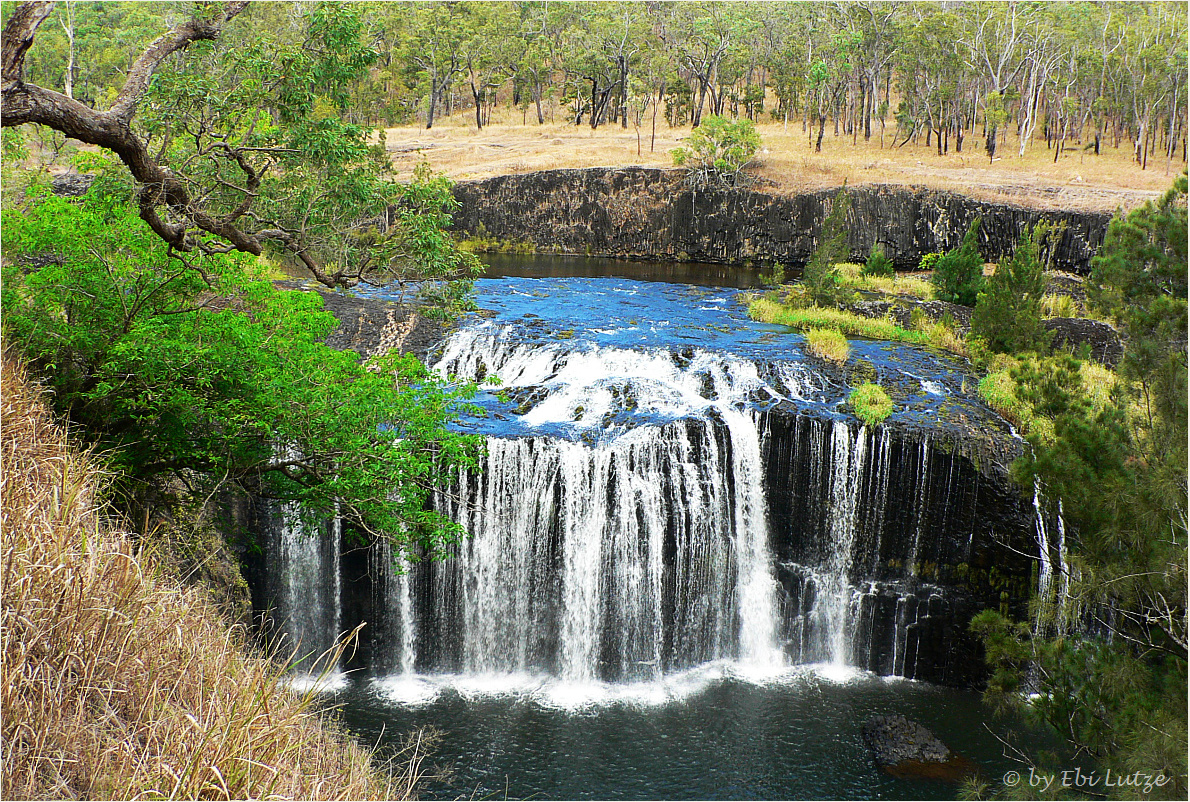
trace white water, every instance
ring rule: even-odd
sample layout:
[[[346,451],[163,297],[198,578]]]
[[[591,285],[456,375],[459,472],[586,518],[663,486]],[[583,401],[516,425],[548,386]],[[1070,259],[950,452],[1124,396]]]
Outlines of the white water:
[[[285,647],[293,652],[302,669],[317,675],[328,667],[317,659],[333,646],[340,633],[340,521],[337,515],[329,521],[316,523],[302,519],[297,503],[281,503],[276,508],[278,540],[276,557],[278,564],[272,575],[281,580],[274,594],[278,610],[277,623],[286,640]]]

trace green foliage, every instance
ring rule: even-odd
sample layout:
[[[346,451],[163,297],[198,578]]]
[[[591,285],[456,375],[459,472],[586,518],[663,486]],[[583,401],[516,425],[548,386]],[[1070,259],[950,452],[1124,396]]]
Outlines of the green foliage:
[[[1186,797],[1187,571],[1186,277],[1186,186],[1184,177],[1165,198],[1112,222],[1107,240],[1094,262],[1091,295],[1100,310],[1119,320],[1129,336],[1119,381],[1112,381],[1067,355],[1026,359],[1009,369],[1014,395],[1035,419],[1027,436],[1031,449],[1013,467],[1013,475],[1024,487],[1040,486],[1052,503],[1061,502],[1069,557],[1058,567],[1069,586],[1068,598],[1037,598],[1030,644],[1038,695],[1028,708],[1074,748],[1085,751],[1116,774],[1162,773],[1174,780],[1155,793],[1165,798]],[[1007,662],[998,685],[1007,700],[1022,704],[1020,660]],[[982,632],[991,657],[997,653],[990,629]],[[1089,633],[1079,625],[1089,619],[1096,623]]]
[[[675,165],[688,168],[693,179],[699,186],[714,183],[726,186],[735,186],[742,182],[744,171],[760,147],[761,141],[752,121],[744,118],[733,121],[717,115],[710,115],[702,120],[700,125],[691,132],[686,145],[675,149],[671,152]]]
[[[849,402],[855,415],[870,427],[875,427],[884,421],[894,410],[894,404],[885,391],[877,384],[867,382],[853,389],[849,396]]]
[[[851,206],[851,197],[845,185],[834,197],[819,234],[818,244],[803,272],[803,283],[812,302],[820,306],[838,306],[853,294],[842,286],[835,272],[835,265],[848,259],[850,253],[847,239],[846,218]]]
[[[418,543],[434,554],[461,534],[457,526],[425,507],[429,494],[461,465],[472,465],[478,442],[447,430],[471,388],[452,389],[429,375],[415,358],[390,355],[360,365],[353,353],[332,350],[319,342],[337,325],[315,293],[279,291],[255,277],[254,259],[240,254],[197,256],[184,264],[173,257],[118,193],[104,194],[101,186],[77,204],[50,196],[36,199],[25,213],[4,211],[6,257],[2,301],[6,341],[18,345],[53,393],[54,407],[109,453],[128,507],[141,509],[150,493],[170,484],[203,494],[228,485],[253,489],[267,496],[296,501],[312,514],[328,514],[340,503],[345,516],[400,543]]]
[[[978,249],[978,233],[981,221],[977,217],[970,225],[959,247],[936,258],[933,262],[933,273],[930,280],[936,288],[936,297],[941,300],[966,306],[975,306],[979,292],[983,285],[983,258]],[[926,263],[926,257],[923,257],[922,264]]]
[[[1046,286],[1043,268],[1038,255],[1040,241],[1045,235],[1046,227],[1040,224],[1022,233],[1012,259],[998,266],[995,273],[987,283],[985,292],[981,292],[971,319],[971,334],[982,339],[992,352],[1002,353],[1043,352],[1048,351],[1051,335],[1042,324],[1041,305]]]
[[[919,261],[918,269],[922,271],[932,271],[935,269],[937,261],[944,255],[942,253],[934,252],[923,254]]]
[[[871,249],[868,257],[863,268],[863,275],[868,276],[880,276],[893,277],[895,273],[892,261],[886,255],[883,247],[879,242],[874,242]]]

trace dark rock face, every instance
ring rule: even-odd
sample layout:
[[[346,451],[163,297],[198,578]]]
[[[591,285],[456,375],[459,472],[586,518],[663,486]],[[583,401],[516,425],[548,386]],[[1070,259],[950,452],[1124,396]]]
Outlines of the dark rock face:
[[[1089,347],[1091,359],[1113,369],[1122,358],[1124,350],[1123,342],[1118,332],[1109,324],[1099,321],[1082,318],[1052,318],[1044,321],[1045,329],[1053,333],[1052,344],[1055,350],[1061,349],[1070,350],[1077,353],[1084,343]]]
[[[453,219],[456,232],[534,243],[541,250],[595,255],[719,263],[772,262],[802,266],[811,255],[835,189],[787,197],[748,189],[695,189],[687,185],[680,171],[630,167],[552,170],[456,184],[454,192],[462,207]],[[954,194],[915,188],[875,186],[854,188],[847,226],[852,260],[863,261],[874,242],[880,242],[898,269],[915,269],[922,255],[957,247],[972,220],[981,217],[980,246],[985,258],[994,259],[1012,252],[1023,229],[1044,219],[1064,227],[1050,264],[1055,268],[1083,274],[1089,270],[1089,260],[1103,241],[1110,215],[1078,212],[1044,212],[1021,207],[979,201]]]
[[[94,182],[96,176],[89,174],[82,174],[66,173],[53,178],[51,184],[52,192],[59,196],[70,198],[83,196]]]

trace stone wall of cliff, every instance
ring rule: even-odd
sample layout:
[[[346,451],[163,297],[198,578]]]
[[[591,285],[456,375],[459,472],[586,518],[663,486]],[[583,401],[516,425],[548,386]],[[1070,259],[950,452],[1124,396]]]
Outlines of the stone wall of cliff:
[[[458,183],[453,193],[462,206],[453,219],[457,234],[533,243],[539,250],[629,258],[723,263],[776,262],[797,267],[805,263],[814,249],[822,222],[837,189],[790,196],[776,195],[757,189],[696,189],[689,186],[680,171],[631,167],[553,170]],[[881,242],[899,270],[914,269],[923,254],[956,248],[972,220],[981,218],[980,244],[984,257],[992,261],[1012,252],[1022,230],[1042,219],[1063,225],[1062,236],[1052,256],[1050,267],[1085,274],[1090,260],[1102,242],[1111,215],[1070,211],[1054,212],[980,201],[952,193],[911,187],[867,186],[852,189],[853,202],[848,221],[852,259],[862,262],[874,242]]]

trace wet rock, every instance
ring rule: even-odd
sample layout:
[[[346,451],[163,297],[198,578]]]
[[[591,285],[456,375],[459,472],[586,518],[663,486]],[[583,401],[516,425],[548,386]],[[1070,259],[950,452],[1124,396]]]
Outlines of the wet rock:
[[[872,752],[876,764],[883,769],[911,760],[923,763],[944,763],[950,760],[954,754],[928,728],[900,714],[875,716],[864,724],[861,731],[865,743]]]

